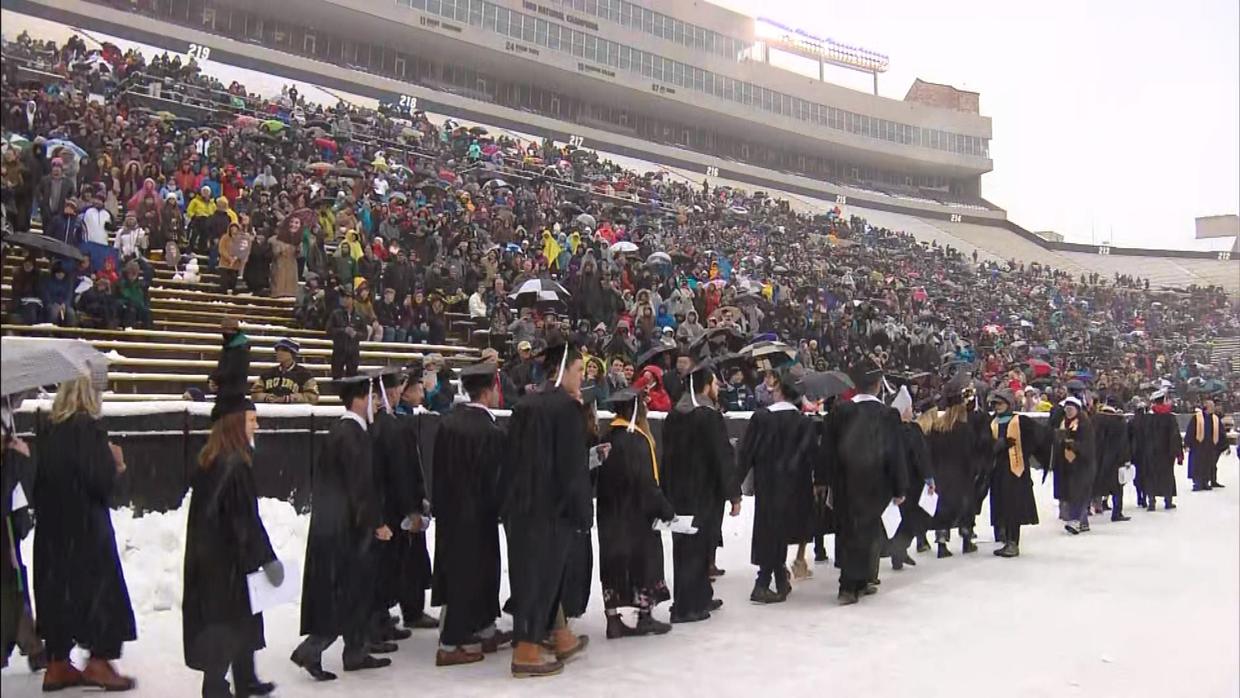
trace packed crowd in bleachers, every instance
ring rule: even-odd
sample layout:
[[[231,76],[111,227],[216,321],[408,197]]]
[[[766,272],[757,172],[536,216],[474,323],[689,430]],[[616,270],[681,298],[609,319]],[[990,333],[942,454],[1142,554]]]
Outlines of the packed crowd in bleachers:
[[[791,358],[817,370],[843,368],[864,354],[881,358],[890,374],[904,377],[926,397],[937,391],[943,366],[971,363],[985,382],[1025,389],[1033,408],[1077,377],[1097,392],[1126,404],[1166,380],[1185,402],[1212,393],[1233,409],[1240,401],[1240,380],[1229,364],[1240,322],[1223,288],[1161,289],[1133,276],[1077,275],[1015,260],[1000,264],[877,226],[840,208],[811,216],[770,195],[624,169],[591,151],[434,121],[422,112],[311,104],[293,86],[266,98],[238,84],[225,85],[179,57],[160,56],[149,63],[137,51],[91,50],[78,38],[60,47],[24,38],[5,48],[3,190],[6,228],[37,231],[88,252],[80,264],[21,258],[5,291],[7,322],[111,328],[152,326],[152,285],[211,281],[219,294],[292,300],[294,321],[303,328],[379,342],[444,344],[460,338],[500,350],[513,397],[538,380],[534,353],[557,334],[576,335],[591,350],[596,395],[647,378],[646,362],[672,387],[676,355],[736,350],[754,338],[779,339]],[[60,77],[42,84],[16,78],[18,63]],[[740,378],[759,389],[760,376],[742,371]],[[754,401],[737,398],[734,408],[753,408]]]

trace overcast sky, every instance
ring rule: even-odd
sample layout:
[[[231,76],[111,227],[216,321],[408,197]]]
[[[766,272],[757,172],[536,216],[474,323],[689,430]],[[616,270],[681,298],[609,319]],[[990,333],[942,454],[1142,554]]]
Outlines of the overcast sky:
[[[910,0],[841,3],[788,0],[717,0],[718,4],[891,56],[891,70],[880,78],[880,95],[901,99],[915,77],[981,92],[981,112],[993,118],[993,172],[983,177],[983,194],[1027,229],[1057,231],[1073,241],[1165,248],[1228,249],[1230,241],[1194,241],[1193,223],[1195,216],[1240,212],[1240,4],[1233,0],[1180,0],[1174,3],[1145,0],[1043,0],[1039,4],[966,0],[935,3]],[[5,12],[4,33],[11,38],[22,30],[63,41],[69,29]],[[838,69],[828,79],[869,91],[869,76]],[[244,83],[258,82],[250,71],[236,71]]]
[[[995,171],[983,177],[983,194],[1027,229],[1058,231],[1074,241],[1110,241],[1123,246],[1203,248],[1193,242],[1193,219],[1197,216],[1238,212],[1240,196],[1240,4],[1235,0],[1044,0],[1034,3],[985,0],[840,2],[792,0],[716,0],[718,4],[890,56],[892,68],[880,78],[880,95],[901,99],[915,77],[980,92],[982,113],[993,118],[992,157]],[[869,90],[869,77],[842,70],[832,74],[841,83]]]

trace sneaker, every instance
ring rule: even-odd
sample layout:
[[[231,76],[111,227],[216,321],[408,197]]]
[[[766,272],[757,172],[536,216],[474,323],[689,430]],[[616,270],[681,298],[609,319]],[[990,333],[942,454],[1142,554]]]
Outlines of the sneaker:
[[[1080,534],[1082,532],[1081,523],[1078,521],[1068,521],[1064,526],[1064,528],[1069,534],[1076,535]]]

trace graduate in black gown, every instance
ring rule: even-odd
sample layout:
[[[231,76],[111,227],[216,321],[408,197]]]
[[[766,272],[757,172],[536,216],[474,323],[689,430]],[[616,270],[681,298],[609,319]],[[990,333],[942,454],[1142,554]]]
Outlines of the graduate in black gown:
[[[692,516],[698,534],[673,534],[674,599],[671,615],[672,623],[701,621],[710,617],[710,612],[722,606],[722,600],[714,599],[710,574],[711,558],[719,542],[724,502],[732,502],[731,515],[739,516],[741,506],[740,481],[736,476],[735,457],[723,416],[718,407],[718,385],[713,370],[713,363],[707,359],[690,370],[686,392],[666,418],[663,430],[664,453],[661,486],[677,515]]]
[[[505,454],[505,433],[490,410],[498,404],[500,394],[495,382],[498,366],[491,360],[464,367],[459,378],[470,401],[453,408],[440,422],[434,445],[435,473],[432,496],[436,510],[434,577],[431,604],[443,608],[436,666],[449,666],[482,661],[486,652],[494,652],[512,639],[511,633],[499,631],[494,624],[500,613],[500,558],[498,480],[500,464]]]
[[[597,471],[597,493],[600,578],[602,584],[608,639],[667,633],[671,625],[654,619],[651,612],[655,605],[671,598],[664,577],[664,551],[661,534],[652,527],[657,521],[670,522],[676,513],[660,488],[660,475],[655,443],[646,420],[646,398],[643,392],[625,388],[609,396],[609,403],[615,415],[605,441],[610,447],[604,461]],[[637,608],[638,616],[635,626],[625,625],[619,613],[621,608]]]
[[[257,680],[253,652],[266,646],[262,613],[252,613],[246,576],[261,569],[271,584],[278,586],[285,583],[283,566],[277,558],[259,514],[256,489],[252,469],[254,437],[258,427],[256,410],[247,398],[217,402],[211,431],[192,478],[184,562],[183,617],[183,643],[186,665],[203,673],[202,694],[205,698],[225,698],[268,695],[275,689],[274,684]],[[231,691],[226,675],[231,665],[233,684]]]
[[[1066,501],[1068,507],[1065,530],[1074,535],[1090,530],[1088,518],[1093,487],[1097,472],[1096,449],[1092,423],[1085,413],[1083,405],[1078,398],[1071,396],[1062,401],[1063,419],[1054,436],[1054,452],[1051,458],[1058,480],[1061,484],[1061,501]]]
[[[414,533],[402,529],[401,524],[408,518],[420,525],[423,497],[415,492],[409,464],[418,467],[416,452],[410,455],[399,418],[392,413],[405,387],[406,374],[398,369],[388,369],[378,373],[376,386],[380,397],[369,431],[373,444],[373,471],[376,495],[384,524],[393,532],[392,540],[372,542],[375,569],[375,606],[369,634],[371,651],[375,653],[397,651],[393,640],[404,640],[412,635],[410,630],[397,627],[389,610],[401,600],[401,591],[409,582],[401,577],[410,551],[409,539]]]
[[[1165,509],[1176,509],[1173,499],[1177,492],[1174,471],[1175,462],[1183,460],[1183,444],[1178,425],[1165,391],[1161,390],[1151,395],[1151,403],[1149,412],[1136,418],[1134,422],[1134,451],[1140,459],[1137,463],[1137,478],[1146,501],[1147,511],[1155,511],[1156,497],[1163,497]]]
[[[593,523],[593,505],[590,494],[587,436],[580,403],[574,395],[579,394],[584,372],[580,349],[561,341],[548,346],[542,357],[547,380],[538,391],[528,393],[517,405],[511,417],[505,459],[500,475],[501,511],[507,542],[514,640],[512,672],[515,677],[545,676],[562,672],[565,661],[584,649],[589,637],[574,635],[568,626],[561,604],[571,549],[580,531],[588,531]],[[544,657],[541,643],[550,638],[553,655]]]
[[[923,489],[930,488],[931,492],[936,491],[928,444],[921,426],[914,418],[912,399],[906,387],[902,386],[891,406],[900,414],[902,422],[902,433],[909,483],[904,502],[900,504],[901,522],[888,544],[888,552],[893,570],[902,570],[905,564],[915,566],[916,562],[908,553],[908,548],[914,539],[925,534],[931,522],[931,516],[921,507],[920,500]]]
[[[824,421],[820,456],[814,481],[828,483],[828,499],[835,513],[837,528],[835,538],[836,566],[841,570],[838,599],[841,604],[855,604],[861,596],[877,593],[879,557],[886,537],[881,517],[887,506],[902,504],[909,486],[901,421],[897,412],[883,403],[877,396],[882,378],[881,368],[869,358],[863,358],[849,370],[858,393],[849,401],[838,402]]]
[[[428,500],[427,480],[422,461],[422,446],[429,421],[436,419],[425,407],[425,387],[422,382],[423,368],[420,362],[403,368],[407,382],[394,409],[405,442],[403,467],[409,491],[408,497],[418,518],[432,515],[431,504]],[[401,566],[396,592],[404,629],[438,629],[439,620],[426,612],[426,591],[432,586],[432,567],[426,539],[426,532],[417,526],[395,538],[402,549]]]
[[[336,679],[336,674],[322,670],[321,654],[340,636],[344,636],[343,667],[346,672],[390,666],[390,659],[373,657],[369,652],[368,631],[373,615],[375,592],[374,541],[390,541],[394,533],[385,523],[373,472],[373,440],[369,432],[375,404],[369,376],[356,376],[336,381],[345,412],[332,427],[313,471],[311,512],[302,591],[300,632],[307,637],[294,651],[290,659],[320,681]]]
[[[1009,389],[998,389],[988,395],[993,414],[989,426],[994,446],[992,451],[993,467],[991,471],[990,494],[991,524],[996,529],[998,542],[1004,544],[993,553],[1001,557],[1019,557],[1020,526],[1038,524],[1038,516],[1031,472],[1034,459],[1041,463],[1049,462],[1048,452],[1050,430],[1033,419],[1013,412],[1017,400]]]
[[[745,432],[738,455],[737,479],[742,481],[753,472],[754,512],[750,562],[758,567],[758,575],[749,600],[756,603],[776,603],[785,601],[791,590],[789,571],[785,565],[789,545],[799,544],[809,539],[813,505],[813,468],[818,449],[817,425],[799,409],[800,391],[797,383],[804,374],[797,368],[779,370],[778,381],[772,389],[773,403],[754,412]]]
[[[1100,406],[1091,419],[1095,433],[1097,472],[1093,490],[1096,508],[1100,513],[1106,509],[1110,499],[1111,521],[1127,521],[1131,518],[1123,514],[1123,486],[1119,480],[1119,469],[1130,460],[1130,441],[1128,435],[1128,425],[1123,413],[1118,410],[1113,397]]]
[[[1184,443],[1188,450],[1188,475],[1193,481],[1193,491],[1210,490],[1220,486],[1217,481],[1217,464],[1219,456],[1229,450],[1229,444],[1221,421],[1214,409],[1214,401],[1206,399],[1188,422],[1184,435]]]
[[[961,370],[944,388],[946,409],[937,415],[928,439],[935,476],[935,485],[939,495],[938,504],[932,524],[940,558],[949,557],[953,554],[948,550],[951,528],[957,528],[962,540],[962,552],[968,554],[977,550],[973,525],[977,512],[977,484],[979,456],[985,456],[989,441],[985,434],[986,416],[977,410],[969,374]]]

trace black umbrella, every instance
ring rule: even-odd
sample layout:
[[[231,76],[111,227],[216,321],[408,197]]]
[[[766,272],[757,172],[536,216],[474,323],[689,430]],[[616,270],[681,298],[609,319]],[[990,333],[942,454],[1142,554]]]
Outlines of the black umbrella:
[[[654,360],[663,355],[669,353],[676,351],[677,347],[673,346],[659,345],[648,350],[637,357],[636,364],[639,368],[654,362]]]
[[[812,400],[826,399],[831,397],[840,395],[855,387],[852,380],[845,374],[839,371],[810,372],[799,381],[799,385],[806,397]]]
[[[362,172],[359,169],[341,166],[336,166],[332,168],[331,172],[336,175],[346,177],[352,177],[354,178],[362,176]]]
[[[711,356],[709,349],[711,342],[721,338],[728,352],[736,352],[745,344],[745,337],[739,330],[729,327],[717,327],[709,330],[698,336],[690,345],[690,351],[696,353],[700,356]]]
[[[85,254],[73,246],[54,238],[40,234],[16,232],[3,237],[4,242],[8,244],[45,252],[50,255],[68,258],[78,262],[86,258]]]

